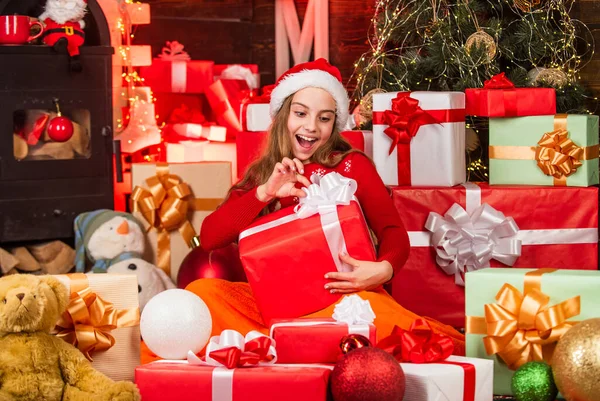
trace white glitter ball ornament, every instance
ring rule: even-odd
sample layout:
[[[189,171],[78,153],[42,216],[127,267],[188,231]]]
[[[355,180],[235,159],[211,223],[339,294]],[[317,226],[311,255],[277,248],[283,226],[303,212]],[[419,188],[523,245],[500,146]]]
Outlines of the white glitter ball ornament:
[[[152,298],[146,305],[141,316],[140,328],[142,337],[148,348],[158,356],[164,359],[186,359],[188,351],[199,353],[207,343],[210,337],[212,329],[212,319],[208,307],[200,297],[189,291],[181,289],[171,289],[160,293]]]

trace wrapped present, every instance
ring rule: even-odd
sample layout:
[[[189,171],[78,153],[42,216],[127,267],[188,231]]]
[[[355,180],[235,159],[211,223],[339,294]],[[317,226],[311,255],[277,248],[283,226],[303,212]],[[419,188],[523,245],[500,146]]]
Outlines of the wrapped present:
[[[213,67],[213,72],[214,80],[240,80],[245,81],[247,85],[251,90],[255,91],[260,88],[260,78],[259,69],[257,64],[215,64]]]
[[[189,251],[192,238],[201,227],[203,219],[214,210],[224,199],[231,185],[231,162],[204,162],[200,163],[173,164],[132,163],[132,178],[131,211],[146,226],[149,245],[144,258],[162,269],[175,280],[182,261]]]
[[[600,272],[596,271],[543,269],[489,269],[466,274],[466,311],[467,315],[466,338],[466,350],[467,356],[490,359],[494,361],[494,393],[500,395],[511,395],[511,380],[515,369],[529,361],[545,361],[551,364],[554,347],[564,333],[577,322],[599,316],[600,294],[598,290],[600,283]]]
[[[231,165],[231,182],[237,181],[237,155],[235,143],[231,141],[227,142],[222,142],[222,138],[218,138],[219,141],[206,140],[202,139],[198,140],[184,140],[174,143],[168,142],[165,144],[166,152],[166,161],[169,163],[180,163],[203,162],[211,161],[214,162],[229,162]],[[206,134],[210,138],[211,132],[216,133],[218,129],[223,130],[223,127],[214,126],[212,127],[203,127],[203,138]]]
[[[467,184],[453,188],[424,188],[398,187],[392,188],[393,201],[409,234],[412,249],[408,261],[394,276],[391,295],[404,307],[422,316],[428,316],[455,327],[464,327],[464,287],[460,285],[465,272],[488,266],[497,267],[551,267],[565,269],[598,270],[598,188],[533,187],[515,186],[491,187],[486,184]]]
[[[310,178],[313,183],[306,191],[308,196],[300,199],[297,208],[286,208],[260,218],[240,234],[239,241],[240,256],[250,285],[265,323],[277,318],[295,318],[320,310],[333,304],[340,298],[340,294],[333,294],[323,288],[328,281],[323,277],[327,272],[352,270],[338,258],[341,252],[346,252],[359,260],[375,260],[375,252],[359,203],[352,198],[358,186],[355,181],[334,172],[321,177],[314,175]]]
[[[244,131],[237,134],[236,139],[237,163],[237,171],[239,177],[243,177],[249,165],[260,157],[265,147],[266,147],[268,134],[266,131],[259,131],[255,132],[251,131]]]
[[[158,58],[153,59],[151,66],[141,68],[140,74],[144,79],[146,85],[151,87],[154,92],[197,93],[204,93],[205,89],[213,83],[213,61],[195,60],[191,60],[190,56],[183,49],[183,45],[175,41],[167,43]]]
[[[156,95],[155,105],[156,119],[159,124],[166,123],[197,123],[202,124],[211,113],[210,107],[204,94],[174,93],[169,93],[161,92]],[[181,114],[173,114],[177,109],[190,110],[193,116],[191,120],[172,119],[176,116],[178,117]]]
[[[228,128],[230,137],[235,137],[237,132],[241,131],[241,124],[239,118],[239,112],[242,102],[248,97],[250,92],[244,81],[238,81],[218,80],[206,88],[206,96],[213,112],[215,120],[220,125]]]
[[[271,338],[254,331],[248,333],[245,337],[233,330],[225,330],[218,336],[212,337],[206,349],[206,359],[201,359],[189,352],[187,361],[158,361],[136,368],[136,382],[144,401],[158,400],[163,401],[175,400],[180,401],[192,400],[247,401],[260,399],[262,401],[296,400],[301,401],[308,400],[327,401],[328,381],[333,365],[273,365],[277,359],[277,353]]]
[[[446,360],[434,363],[421,364],[411,363],[400,363],[406,379],[406,386],[404,400],[417,401],[435,401],[439,400],[456,401],[490,401],[494,397],[492,392],[494,375],[493,370],[494,366],[492,362],[484,359],[450,356]]]
[[[465,182],[466,178],[465,149],[465,105],[464,93],[458,92],[393,92],[373,95],[373,159],[378,172],[386,185],[439,186],[451,186]]]
[[[53,334],[74,345],[92,362],[93,367],[114,380],[134,380],[135,370],[140,363],[140,317],[137,276],[116,274],[90,274],[76,273],[55,276],[66,286],[71,295],[68,309],[58,321]]]
[[[271,125],[270,108],[270,95],[275,85],[268,85],[262,88],[262,94],[259,96],[251,96],[247,98],[242,102],[242,106],[240,112],[240,121],[242,125],[242,131],[249,131],[253,132],[262,131],[267,131]]]
[[[209,145],[209,141],[199,140],[197,141],[182,141],[178,143],[166,143],[166,159],[168,163],[191,163],[204,161],[204,148]]]
[[[361,151],[371,158],[373,158],[373,132],[371,131],[350,130],[341,132],[342,137],[348,141],[352,146],[352,147]]]
[[[484,83],[484,88],[465,89],[466,103],[466,113],[471,116],[486,117],[514,117],[548,115],[552,115],[556,114],[556,92],[554,88],[515,88],[514,84],[507,78],[504,73],[500,73]]]
[[[594,115],[573,115],[559,114],[557,115],[495,119],[490,119],[489,138],[489,184],[498,184],[574,186],[591,186],[599,183],[599,165],[598,161],[599,147],[599,117]]]
[[[279,320],[274,320],[270,328],[270,337],[276,341],[277,347],[277,357],[279,363],[336,363],[343,354],[340,345],[341,338],[350,334],[361,334],[370,340],[372,344],[376,344],[376,328],[373,324],[375,316],[368,300],[362,300],[358,295],[354,294],[346,297],[336,306],[332,319],[320,318],[310,318]]]

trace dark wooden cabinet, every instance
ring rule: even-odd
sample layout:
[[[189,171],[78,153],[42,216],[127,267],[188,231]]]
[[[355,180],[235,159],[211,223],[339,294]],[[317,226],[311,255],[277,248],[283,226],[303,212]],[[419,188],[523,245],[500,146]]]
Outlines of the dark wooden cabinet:
[[[97,209],[113,207],[112,133],[112,57],[114,50],[111,46],[107,22],[96,0],[88,0],[89,11],[85,19],[86,42],[81,49],[81,62],[83,69],[80,73],[70,72],[68,55],[56,53],[52,48],[42,45],[0,46],[0,126],[3,131],[0,135],[0,243],[68,238],[73,236],[73,220],[80,213]],[[68,116],[75,112],[85,111],[90,142],[89,157],[59,160],[17,160],[13,154],[14,112],[33,110],[55,110],[53,100],[58,98],[62,114]],[[41,13],[45,0],[2,0],[0,4],[0,14],[20,14],[35,17]]]

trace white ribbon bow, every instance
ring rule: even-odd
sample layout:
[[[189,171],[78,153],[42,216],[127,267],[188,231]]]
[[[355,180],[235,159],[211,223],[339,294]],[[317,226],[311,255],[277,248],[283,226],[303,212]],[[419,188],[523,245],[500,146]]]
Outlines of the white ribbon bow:
[[[167,41],[165,46],[162,48],[161,52],[158,57],[164,60],[173,61],[187,61],[191,59],[191,58],[187,52],[183,50],[184,45],[176,41]]]
[[[353,294],[348,296],[345,296],[341,302],[335,306],[332,318],[339,322],[345,323],[349,326],[354,325],[365,325],[372,324],[376,316],[368,300],[363,300],[358,294]]]
[[[322,177],[316,174],[311,175],[312,185],[302,190],[308,195],[299,199],[299,203],[294,210],[299,219],[305,219],[318,213],[320,215],[321,225],[332,257],[338,271],[343,272],[348,272],[352,271],[352,267],[342,262],[339,258],[340,253],[347,253],[346,245],[337,210],[337,205],[349,205],[357,189],[357,181],[347,178],[336,172],[331,172]]]
[[[521,240],[516,238],[519,228],[512,217],[508,217],[487,204],[480,205],[470,216],[460,205],[455,203],[446,213],[443,217],[437,213],[431,212],[425,225],[426,229],[432,233],[431,242],[437,253],[436,258],[437,264],[449,275],[455,274],[455,284],[464,286],[464,272],[489,267],[489,260],[494,259],[508,266],[512,266],[521,254]]]
[[[220,335],[211,337],[211,338],[206,348],[206,361],[204,361],[191,351],[188,351],[188,363],[194,365],[224,366],[224,365],[210,357],[210,353],[217,350],[233,347],[239,348],[242,352],[245,351],[245,344],[254,339],[261,337],[268,337],[257,331],[250,331],[245,337],[240,333],[234,330],[227,329],[222,331]],[[267,355],[273,358],[269,361],[262,361],[257,364],[259,365],[267,365],[274,364],[277,359],[277,355],[275,345],[275,341],[272,339]]]
[[[258,89],[259,86],[255,75],[250,69],[241,65],[238,64],[227,67],[220,75],[220,79],[242,80],[246,81],[247,84],[250,89]]]

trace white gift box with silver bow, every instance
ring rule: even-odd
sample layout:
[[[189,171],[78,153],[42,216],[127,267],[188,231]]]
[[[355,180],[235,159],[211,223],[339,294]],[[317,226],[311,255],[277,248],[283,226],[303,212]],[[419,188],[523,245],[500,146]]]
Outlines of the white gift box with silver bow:
[[[550,267],[562,269],[598,270],[598,188],[535,187],[515,186],[490,187],[486,184],[467,184],[453,188],[426,188],[398,187],[392,188],[392,199],[409,234],[411,245],[409,258],[403,268],[396,273],[392,286],[392,295],[407,309],[457,327],[464,327],[464,289],[461,285],[465,272],[489,266],[522,268]]]

